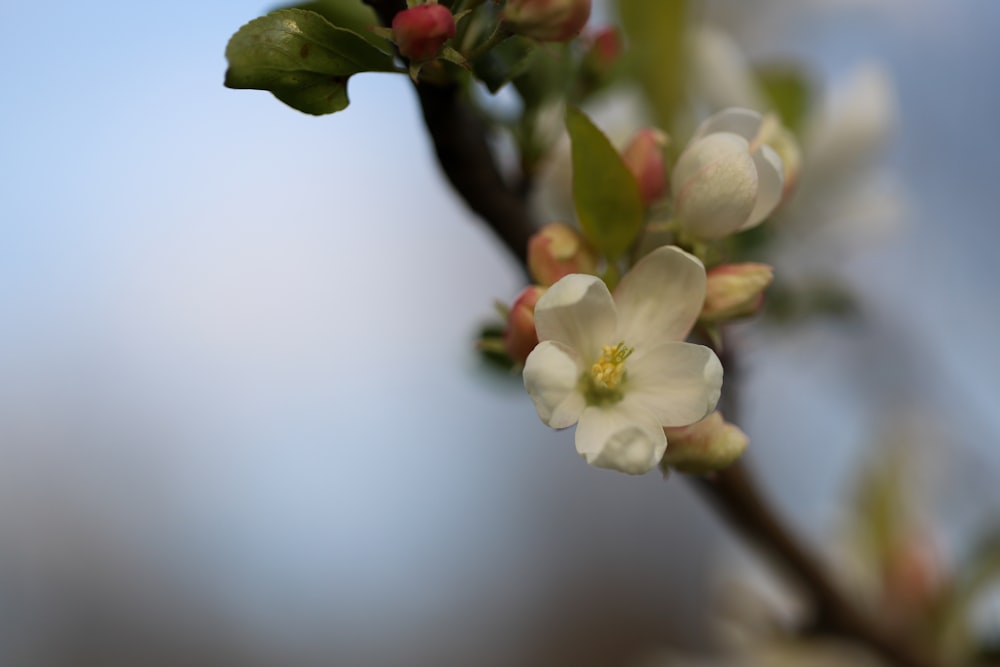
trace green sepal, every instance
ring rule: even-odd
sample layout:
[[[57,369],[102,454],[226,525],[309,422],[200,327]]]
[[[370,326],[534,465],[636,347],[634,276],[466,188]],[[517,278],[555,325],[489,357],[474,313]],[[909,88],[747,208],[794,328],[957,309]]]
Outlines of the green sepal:
[[[704,334],[711,344],[713,349],[717,354],[721,354],[724,350],[724,340],[721,329],[718,323],[706,322],[699,322],[700,331]]]
[[[612,261],[625,254],[637,237],[644,222],[645,211],[637,181],[609,140],[580,110],[569,106],[566,113],[566,125],[571,141],[573,176],[573,198],[580,227],[590,243]]]
[[[283,102],[296,109],[314,115],[333,113],[348,107],[347,83],[350,76],[362,71],[396,71],[391,55],[379,49],[353,31],[332,25],[321,15],[308,10],[288,9],[274,12],[249,22],[233,35],[226,49],[226,57],[229,64],[224,83],[229,88],[268,90]]]
[[[476,337],[476,349],[480,358],[488,368],[503,371],[506,376],[510,374],[519,367],[508,356],[503,339],[505,325],[497,322],[491,322],[481,326]]]
[[[438,58],[456,65],[466,70],[471,70],[470,65],[462,54],[452,47],[448,46],[444,46],[438,56]]]
[[[822,317],[846,321],[861,315],[861,308],[855,295],[844,285],[832,279],[813,278],[794,286],[778,279],[768,288],[767,297],[763,311],[765,318],[773,323],[785,325],[800,324],[813,318]]]
[[[942,647],[944,653],[953,658],[954,664],[967,664],[974,656],[981,641],[988,638],[976,637],[971,623],[977,603],[992,590],[996,590],[995,585],[1000,578],[1000,526],[994,525],[978,539],[971,550],[955,570],[955,575],[936,600],[932,629],[936,636],[936,644]]]

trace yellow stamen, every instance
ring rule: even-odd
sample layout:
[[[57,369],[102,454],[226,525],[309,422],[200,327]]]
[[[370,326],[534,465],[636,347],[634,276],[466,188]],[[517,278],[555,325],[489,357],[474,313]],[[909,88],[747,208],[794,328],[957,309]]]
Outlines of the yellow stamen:
[[[595,388],[599,390],[616,390],[621,383],[625,373],[625,360],[632,354],[633,349],[625,346],[623,341],[618,344],[602,346],[602,357],[591,366],[591,379]]]

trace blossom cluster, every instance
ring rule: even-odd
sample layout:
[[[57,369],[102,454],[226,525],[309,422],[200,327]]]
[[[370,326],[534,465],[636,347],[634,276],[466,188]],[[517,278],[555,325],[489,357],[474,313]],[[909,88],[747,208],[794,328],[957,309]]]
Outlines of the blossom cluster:
[[[727,466],[740,457],[748,442],[746,435],[715,411],[722,392],[723,367],[717,354],[720,325],[757,313],[774,274],[765,263],[719,261],[719,248],[730,237],[764,222],[792,191],[784,185],[795,178],[794,160],[782,160],[796,145],[775,116],[732,107],[709,117],[697,128],[671,167],[664,153],[670,139],[655,127],[639,131],[621,152],[619,158],[633,180],[647,220],[623,257],[612,256],[587,230],[562,221],[545,225],[528,243],[528,265],[533,281],[515,300],[508,312],[501,345],[513,363],[522,369],[524,385],[543,423],[557,430],[576,425],[576,451],[591,465],[639,475],[660,466],[684,472],[705,473]]]

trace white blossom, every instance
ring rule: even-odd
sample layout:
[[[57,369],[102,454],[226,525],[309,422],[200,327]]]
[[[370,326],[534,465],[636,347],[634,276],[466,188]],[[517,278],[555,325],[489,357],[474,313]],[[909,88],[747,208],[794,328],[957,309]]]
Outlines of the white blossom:
[[[552,428],[565,428],[578,423],[575,439],[578,453],[592,465],[633,474],[646,473],[659,463],[667,446],[664,426],[681,426],[696,422],[713,410],[720,396],[723,369],[715,353],[706,347],[682,342],[699,315],[705,296],[705,269],[699,260],[677,248],[667,245],[645,256],[622,280],[613,296],[600,278],[575,273],[561,279],[538,300],[534,315],[540,343],[527,358],[523,375],[525,386],[542,421]]]
[[[715,240],[755,226],[767,218],[781,201],[784,183],[784,171],[781,158],[764,140],[772,133],[768,123],[777,122],[749,109],[730,108],[715,114],[701,124],[674,167],[671,180],[675,191],[675,216],[684,231],[700,239]]]

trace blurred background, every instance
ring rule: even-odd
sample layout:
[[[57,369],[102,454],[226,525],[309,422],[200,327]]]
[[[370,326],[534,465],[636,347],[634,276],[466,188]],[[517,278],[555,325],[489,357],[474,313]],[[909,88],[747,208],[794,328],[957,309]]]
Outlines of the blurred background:
[[[351,108],[335,117],[315,118],[287,109],[266,93],[225,90],[223,50],[231,33],[270,5],[232,0],[142,7],[114,0],[102,3],[2,3],[4,79],[0,116],[0,660],[3,666],[124,665],[630,665],[668,644],[693,649],[709,645],[712,582],[738,546],[682,478],[631,478],[588,467],[573,452],[572,432],[549,432],[517,383],[484,370],[472,347],[477,326],[520,289],[518,269],[440,179],[406,78],[363,74],[350,81]],[[892,86],[892,131],[873,171],[882,226],[877,234],[850,233],[846,251],[806,250],[789,267],[824,260],[860,297],[860,315],[847,321],[818,320],[786,329],[754,323],[738,332],[746,348],[743,428],[751,437],[751,463],[791,522],[818,544],[835,532],[852,478],[882,433],[902,428],[932,473],[925,484],[945,560],[1000,509],[996,333],[1000,328],[994,260],[1000,241],[993,180],[1000,147],[998,78],[1000,5],[982,0],[739,2],[708,3],[705,18],[730,32],[755,60],[798,60],[832,96],[857,68],[876,62]]]

